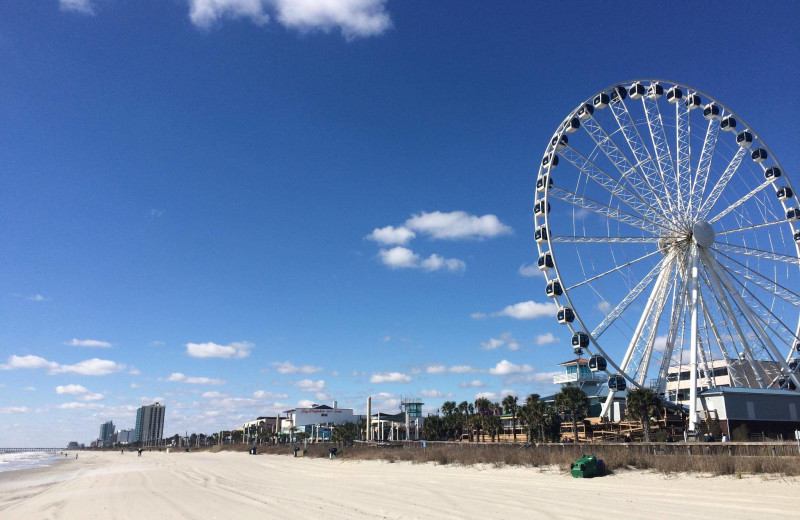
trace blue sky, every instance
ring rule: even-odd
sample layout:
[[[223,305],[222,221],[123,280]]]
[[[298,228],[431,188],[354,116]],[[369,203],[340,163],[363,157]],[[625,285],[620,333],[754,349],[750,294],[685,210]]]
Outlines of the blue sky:
[[[377,0],[174,0],[169,2],[120,0],[11,0],[0,4],[0,359],[0,446],[55,445],[94,439],[103,421],[132,428],[137,406],[159,400],[167,406],[166,434],[215,431],[299,405],[336,401],[363,414],[368,394],[386,411],[396,411],[400,395],[423,395],[429,412],[445,401],[553,392],[552,373],[572,354],[567,333],[550,317],[541,276],[527,276],[524,267],[536,260],[531,209],[539,160],[556,126],[580,101],[612,83],[643,77],[668,78],[710,93],[749,121],[789,172],[800,162],[797,97],[800,11],[792,2],[674,2],[668,7],[624,1],[613,9],[591,2],[440,2]]]

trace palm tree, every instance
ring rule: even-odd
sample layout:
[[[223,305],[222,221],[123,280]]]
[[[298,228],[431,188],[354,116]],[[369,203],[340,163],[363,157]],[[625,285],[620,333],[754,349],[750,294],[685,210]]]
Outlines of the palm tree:
[[[527,408],[531,423],[530,424],[531,429],[536,428],[541,440],[544,441],[548,438],[545,432],[546,421],[548,408],[545,402],[541,401],[539,395],[534,393],[529,395],[526,399],[525,406]]]
[[[650,442],[650,422],[651,418],[658,417],[661,411],[662,402],[651,389],[637,388],[628,391],[626,402],[627,410],[627,414],[632,418],[641,422],[644,438],[644,442]]]
[[[456,403],[453,401],[447,401],[442,404],[441,411],[443,412],[445,416],[448,416],[454,413],[457,407]]]
[[[559,411],[568,413],[571,417],[575,442],[578,443],[578,435],[577,422],[588,414],[589,406],[589,400],[587,394],[577,387],[569,386],[565,386],[560,392],[555,395],[555,403],[556,407]]]
[[[459,432],[459,441],[463,436],[463,429],[466,425],[467,427],[468,419],[469,404],[466,400],[458,404],[458,411],[460,412],[460,416],[461,428]]]
[[[492,405],[491,401],[488,398],[482,397],[475,400],[475,408],[478,414],[483,418],[490,414]],[[485,421],[481,420],[481,433],[483,438],[483,442],[485,442]]]
[[[502,422],[499,416],[493,414],[486,416],[485,420],[487,432],[488,432],[493,443],[498,435],[502,428]]]
[[[512,423],[513,441],[516,442],[516,430],[517,418],[518,398],[512,395],[508,395],[503,399],[502,404],[504,409],[506,413],[510,413],[512,416]]]

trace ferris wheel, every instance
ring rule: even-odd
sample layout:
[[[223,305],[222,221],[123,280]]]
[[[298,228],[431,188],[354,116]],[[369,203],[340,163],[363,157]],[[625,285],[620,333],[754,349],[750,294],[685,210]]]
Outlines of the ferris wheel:
[[[800,389],[800,296],[797,283],[800,252],[800,203],[785,171],[756,132],[726,106],[692,87],[659,80],[639,80],[609,87],[586,99],[567,115],[547,145],[538,171],[534,209],[538,265],[546,279],[545,294],[558,305],[558,321],[570,330],[576,354],[589,353],[588,365],[597,377],[607,377],[609,392],[601,414],[606,416],[615,394],[630,388],[650,388],[672,401],[666,385],[687,368],[690,430],[696,430],[698,385],[711,389],[720,373],[726,375],[725,386],[791,390]]]

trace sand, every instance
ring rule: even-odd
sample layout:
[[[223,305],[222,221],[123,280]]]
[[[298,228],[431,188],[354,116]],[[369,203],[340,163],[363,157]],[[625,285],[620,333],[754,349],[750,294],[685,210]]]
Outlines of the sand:
[[[4,519],[144,519],[314,518],[325,519],[381,518],[521,519],[534,518],[669,518],[777,518],[792,513],[800,487],[798,479],[751,476],[738,479],[729,477],[667,476],[639,471],[627,471],[597,479],[574,479],[555,470],[523,468],[465,467],[371,461],[350,461],[232,453],[173,453],[143,452],[141,459],[134,453],[82,452],[76,461],[73,455],[51,467],[0,473],[0,517]]]

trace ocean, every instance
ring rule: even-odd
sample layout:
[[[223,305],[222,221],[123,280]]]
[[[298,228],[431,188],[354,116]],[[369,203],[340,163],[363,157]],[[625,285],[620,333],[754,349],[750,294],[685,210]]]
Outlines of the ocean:
[[[63,456],[57,452],[0,452],[0,472],[28,469],[50,465]]]

